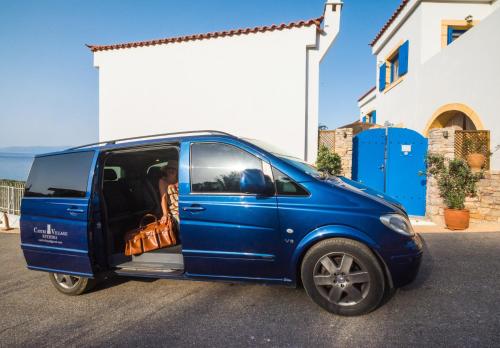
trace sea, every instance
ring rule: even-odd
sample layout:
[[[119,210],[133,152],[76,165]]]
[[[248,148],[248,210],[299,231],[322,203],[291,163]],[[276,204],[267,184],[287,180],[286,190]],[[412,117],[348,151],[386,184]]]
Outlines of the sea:
[[[68,147],[63,146],[57,147],[18,147],[0,148],[0,179],[8,179],[13,180],[26,181],[34,159],[34,156],[38,154],[52,152],[66,148]]]
[[[0,152],[0,179],[9,179],[13,180],[26,181],[34,158],[35,154],[23,153],[10,153]]]

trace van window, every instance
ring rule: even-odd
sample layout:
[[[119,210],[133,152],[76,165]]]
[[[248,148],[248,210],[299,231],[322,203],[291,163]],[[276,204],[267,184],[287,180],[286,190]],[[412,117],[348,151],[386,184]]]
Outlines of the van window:
[[[277,169],[273,167],[272,169],[275,182],[276,190],[276,195],[297,196],[308,196],[309,194],[305,189],[291,179],[286,175]]]
[[[191,148],[191,191],[197,193],[241,193],[240,188],[240,181],[243,170],[248,169],[258,169],[262,170],[262,161],[256,157],[234,146],[218,143],[194,143]]]
[[[81,152],[77,153],[72,153],[48,156],[35,158],[26,184],[25,195],[27,197],[85,197],[87,189],[88,177],[94,154],[94,152]]]

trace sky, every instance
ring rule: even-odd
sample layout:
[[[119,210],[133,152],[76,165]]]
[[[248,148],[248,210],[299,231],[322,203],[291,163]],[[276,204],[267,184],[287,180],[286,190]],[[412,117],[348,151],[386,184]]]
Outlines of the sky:
[[[162,0],[80,0],[0,0],[0,147],[19,146],[68,146],[92,142],[98,140],[98,70],[94,67],[92,54],[85,44],[106,44],[135,41],[281,23],[322,16],[324,0],[255,0],[249,1],[231,0]],[[320,123],[332,129],[353,121],[358,117],[357,99],[375,84],[375,60],[368,45],[402,0],[344,0],[340,33],[320,67]]]

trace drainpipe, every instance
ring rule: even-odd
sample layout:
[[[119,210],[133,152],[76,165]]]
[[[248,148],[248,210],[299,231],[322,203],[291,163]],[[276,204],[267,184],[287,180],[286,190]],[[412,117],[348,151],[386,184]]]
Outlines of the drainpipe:
[[[304,160],[310,163],[314,163],[316,161],[318,145],[319,105],[319,65],[338,35],[340,27],[340,19],[343,2],[339,0],[327,0],[324,6],[323,22],[323,26],[316,34],[316,40],[315,44],[307,47],[306,56],[306,98],[305,139]]]

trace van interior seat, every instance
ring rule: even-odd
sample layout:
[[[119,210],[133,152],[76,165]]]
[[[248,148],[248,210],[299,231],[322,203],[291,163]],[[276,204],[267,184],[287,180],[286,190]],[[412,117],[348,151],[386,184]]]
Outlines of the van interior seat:
[[[152,167],[148,169],[147,178],[149,182],[153,188],[158,198],[159,196],[160,198],[159,185],[159,181],[161,177],[161,171],[160,167]]]
[[[155,211],[159,204],[159,198],[153,188],[149,181],[143,176],[138,173],[131,173],[125,181],[127,187],[129,191],[132,196],[133,207],[134,212],[147,213],[155,212]]]
[[[104,170],[104,181],[113,181],[117,180],[117,176],[116,172],[113,169],[107,168],[105,169]]]
[[[116,172],[112,169],[108,168],[104,170],[104,176],[103,191],[105,202],[106,200],[107,211],[109,218],[112,219],[120,216],[129,214],[131,212],[130,205],[130,198],[127,194],[127,189],[120,180],[117,180]]]
[[[106,212],[107,226],[109,233],[109,242],[111,254],[123,254],[125,244],[124,237],[126,233],[139,227],[140,220],[147,214],[153,214],[159,218],[162,214],[161,201],[159,190],[159,182],[161,175],[160,168],[154,164],[178,155],[177,150],[168,152],[161,150],[111,154],[106,160],[103,175],[103,183],[102,190]],[[113,169],[115,167],[120,168],[120,174]]]

